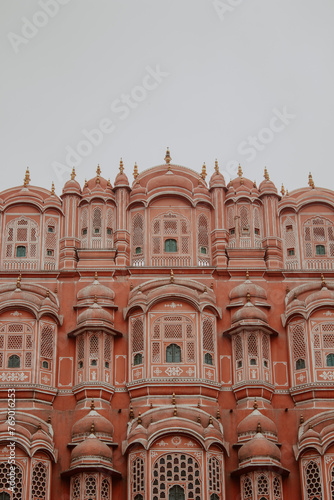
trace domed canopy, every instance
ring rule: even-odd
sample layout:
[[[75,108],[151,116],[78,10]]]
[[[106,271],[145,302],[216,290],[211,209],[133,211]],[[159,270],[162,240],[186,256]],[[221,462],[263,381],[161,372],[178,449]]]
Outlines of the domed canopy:
[[[319,301],[321,300],[326,301],[331,300],[329,301],[334,301],[334,291],[330,290],[325,286],[321,288],[321,290],[315,292],[309,295],[305,300],[305,305],[311,304],[313,302]]]
[[[266,313],[253,305],[251,302],[247,302],[242,308],[235,312],[231,319],[232,323],[243,321],[249,321],[247,322],[256,321],[262,321],[268,324],[268,321]]]
[[[239,298],[245,298],[248,292],[252,297],[259,298],[266,300],[267,298],[267,294],[264,288],[260,286],[253,283],[248,279],[243,283],[238,285],[231,290],[229,296],[231,300]]]
[[[261,183],[259,187],[260,194],[274,194],[278,195],[277,189],[273,182],[270,180],[268,172],[266,168],[264,170],[264,179]]]
[[[220,173],[218,165],[218,161],[216,159],[215,164],[215,170],[210,179],[209,183],[210,189],[216,187],[224,187],[226,186],[224,176]]]
[[[95,300],[95,296],[98,300],[102,300],[113,302],[115,297],[114,291],[108,287],[99,283],[96,273],[94,282],[90,285],[86,286],[77,293],[77,297],[78,301],[91,301]]]
[[[247,416],[238,424],[237,431],[238,435],[256,433],[259,426],[259,424],[261,428],[261,432],[265,434],[268,433],[277,436],[277,429],[275,423],[270,419],[262,414],[259,410],[255,409],[252,413]]]
[[[102,322],[113,323],[113,319],[110,313],[105,310],[99,305],[96,303],[94,303],[86,310],[79,314],[77,321],[78,324],[86,323],[90,323],[94,324],[97,322]]]
[[[93,457],[97,459],[99,458],[111,462],[112,460],[112,450],[106,444],[101,441],[92,433],[88,436],[86,440],[79,444],[72,450],[71,455],[71,462],[82,459],[86,457]]]
[[[71,175],[71,179],[66,182],[63,188],[63,189],[62,193],[65,194],[73,193],[77,194],[81,194],[81,189],[80,184],[75,180],[76,172],[75,174],[75,169],[74,166]]]
[[[102,434],[112,436],[114,431],[114,428],[111,422],[106,418],[100,415],[94,408],[92,403],[92,408],[88,414],[80,419],[73,425],[72,430],[72,437],[75,438],[75,436],[80,435],[90,434],[91,432],[92,424],[94,424],[95,434]]]
[[[266,457],[271,458],[275,460],[280,461],[281,455],[279,448],[272,442],[267,439],[262,433],[257,433],[254,438],[249,441],[243,445],[240,449],[238,453],[238,457],[241,462],[254,458],[259,457]]]

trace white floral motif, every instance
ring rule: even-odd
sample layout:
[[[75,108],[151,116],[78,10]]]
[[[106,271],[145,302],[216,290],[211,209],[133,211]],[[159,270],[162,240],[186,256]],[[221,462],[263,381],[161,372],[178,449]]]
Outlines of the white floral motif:
[[[177,437],[173,437],[172,439],[172,443],[176,446],[180,444],[181,442],[181,438],[176,436]]]
[[[191,377],[195,372],[195,371],[194,369],[190,367],[186,372],[188,375],[189,376]]]
[[[0,376],[0,380],[5,381],[23,381],[28,378],[28,375],[26,375],[22,372],[20,373],[16,372],[14,373],[2,373]]]
[[[158,446],[165,446],[169,444],[163,440],[161,440],[158,444],[157,442]]]
[[[323,378],[325,380],[330,380],[330,381],[334,380],[334,372],[325,372],[325,371],[321,374],[319,374],[319,377]]]
[[[163,371],[158,368],[157,368],[152,372],[157,376],[159,376],[162,372]]]
[[[178,366],[176,367],[169,367],[164,371],[170,376],[179,376],[184,371]]]

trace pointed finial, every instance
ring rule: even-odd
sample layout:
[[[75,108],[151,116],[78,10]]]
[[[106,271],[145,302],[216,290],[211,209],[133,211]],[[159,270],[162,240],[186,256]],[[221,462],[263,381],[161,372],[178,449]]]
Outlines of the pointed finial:
[[[46,292],[46,297],[49,297],[50,293],[50,292],[48,289]]]
[[[71,176],[71,180],[74,180],[76,176],[75,167],[72,168]]]
[[[133,284],[131,281],[130,286],[130,290],[133,290],[134,286],[133,288]]]
[[[256,410],[258,409],[258,405],[257,400],[255,397],[254,400],[253,409]]]
[[[55,195],[55,186],[53,181],[52,180],[51,191],[51,195]]]
[[[172,400],[172,404],[175,405],[176,405],[176,401],[175,394],[173,391]]]
[[[166,164],[170,164],[171,160],[170,151],[169,152],[169,147],[167,147],[166,154],[164,159]]]
[[[266,167],[264,169],[264,176],[265,180],[269,181],[270,180],[269,175],[269,174]]]
[[[214,286],[213,280],[210,285],[210,289],[213,290]]]
[[[218,407],[216,415],[217,420],[220,420],[221,416],[220,418],[220,411]]]
[[[119,170],[121,174],[124,172],[123,161],[121,157],[120,162]]]
[[[199,409],[201,407],[200,402],[199,400],[197,406]]]
[[[138,417],[138,424],[141,425],[142,423],[141,412],[139,412]]]
[[[173,412],[173,416],[177,416],[177,408],[175,405]]]
[[[253,186],[253,187],[257,189],[256,179],[255,181],[254,179]]]
[[[209,425],[213,425],[213,419],[211,415],[209,417]]]
[[[206,175],[207,175],[205,162],[204,161],[202,168],[201,177],[204,181],[206,177]]]
[[[91,431],[90,429],[91,434],[95,434],[95,425],[93,421],[91,425]]]
[[[93,410],[95,409],[95,405],[94,400],[93,398],[91,401],[90,409]]]
[[[290,291],[290,289],[288,285],[287,285],[286,289],[286,293],[287,295]]]
[[[24,179],[24,187],[27,187],[29,185],[30,181],[30,176],[29,167],[27,167]]]
[[[297,300],[297,295],[295,291],[293,298],[293,300]]]
[[[138,168],[137,163],[135,163],[134,167],[133,176],[135,180],[138,176]]]
[[[201,419],[199,415],[197,418],[197,422],[200,423],[201,423]]]
[[[170,271],[170,282],[173,283],[174,281],[174,274],[172,268]]]
[[[21,274],[20,274],[17,279],[16,286],[17,289],[21,289]]]
[[[300,424],[301,426],[304,422],[304,418],[302,414],[300,417]]]
[[[250,292],[248,290],[246,296],[246,301],[249,302],[250,302],[251,298]]]
[[[322,287],[326,287],[326,282],[323,274],[321,274],[321,285]]]
[[[110,187],[111,186],[111,182],[109,177],[107,181],[107,186]]]
[[[130,405],[129,418],[132,419],[134,418],[134,413],[133,408],[131,403]]]
[[[248,282],[249,278],[249,272],[247,268],[246,273],[246,279]]]
[[[311,172],[310,171],[308,178],[308,184],[313,190],[315,187],[315,186],[312,176]]]
[[[257,433],[262,433],[261,423],[259,422],[258,421],[257,428]]]
[[[99,177],[101,173],[101,169],[99,165],[99,163],[96,170],[97,177],[98,175]]]
[[[86,178],[85,177],[85,182],[84,187],[88,187],[88,182]]]
[[[288,196],[289,195],[289,191],[287,189],[286,191],[286,195]]]
[[[219,160],[215,159],[215,170],[216,174],[219,174],[219,170],[218,161]]]
[[[240,178],[240,184],[243,185],[244,184],[244,180],[242,176]]]
[[[239,162],[238,171],[238,176],[241,177],[242,177],[243,173],[242,168]]]
[[[98,280],[98,274],[96,270],[95,273],[95,280]]]
[[[282,182],[281,191],[282,196],[286,195],[285,194],[285,189],[283,184]]]
[[[51,415],[49,415],[47,421],[47,423],[51,424]]]

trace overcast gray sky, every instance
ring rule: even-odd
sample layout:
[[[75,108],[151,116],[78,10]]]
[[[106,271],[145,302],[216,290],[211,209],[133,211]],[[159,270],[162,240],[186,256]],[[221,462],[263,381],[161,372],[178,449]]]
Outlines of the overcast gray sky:
[[[126,172],[131,179],[135,160],[140,171],[163,162],[166,146],[170,147],[172,162],[200,171],[205,161],[210,175],[216,157],[227,181],[240,161],[245,177],[261,182],[265,165],[279,190],[282,182],[290,190],[307,185],[308,172],[312,171],[315,185],[334,188],[333,154],[334,78],[334,0],[0,0],[1,46],[1,190],[22,183],[26,167],[30,167],[31,183],[49,188],[54,179],[58,195],[69,176],[69,168],[75,164],[79,182],[93,177],[99,162],[104,177],[114,179],[122,156]]]

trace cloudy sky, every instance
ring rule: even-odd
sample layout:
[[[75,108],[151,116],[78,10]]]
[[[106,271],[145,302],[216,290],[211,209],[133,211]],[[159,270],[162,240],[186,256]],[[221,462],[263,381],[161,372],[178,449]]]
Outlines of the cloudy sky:
[[[93,177],[99,162],[104,177],[114,179],[122,156],[127,175],[132,178],[134,161],[141,171],[163,162],[166,146],[170,147],[172,162],[200,171],[204,161],[210,174],[216,157],[227,180],[234,176],[239,161],[245,176],[260,183],[265,165],[279,190],[282,182],[290,190],[306,185],[310,170],[317,185],[334,189],[333,150],[334,118],[334,4],[332,0],[145,0],[0,0],[1,46],[1,190],[21,183],[29,165],[32,184],[49,188],[53,179],[58,195],[74,164],[79,182]]]

